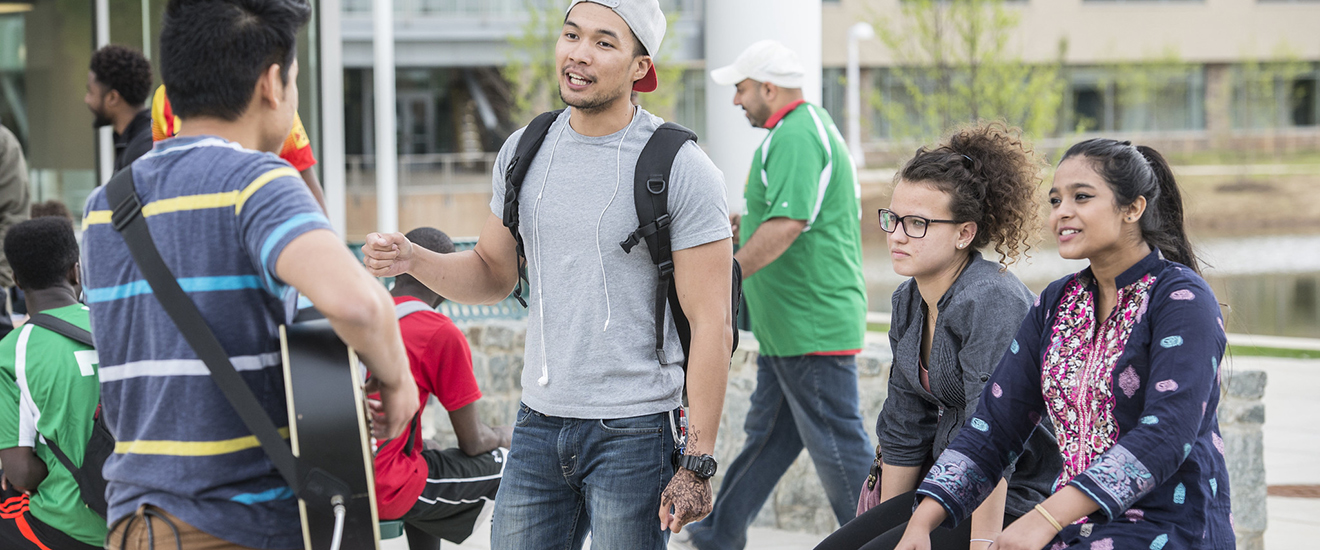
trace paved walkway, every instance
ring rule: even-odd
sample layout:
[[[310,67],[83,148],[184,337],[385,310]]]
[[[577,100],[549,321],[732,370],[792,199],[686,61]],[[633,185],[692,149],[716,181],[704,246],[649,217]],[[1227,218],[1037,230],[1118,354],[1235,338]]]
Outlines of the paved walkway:
[[[1320,360],[1309,360],[1251,357],[1237,357],[1229,361],[1232,371],[1262,370],[1267,372],[1269,377],[1264,400],[1266,404],[1266,420],[1264,431],[1266,477],[1268,485],[1320,485],[1320,469],[1315,466],[1320,457],[1320,404]],[[1269,525],[1265,536],[1266,550],[1283,550],[1320,548],[1320,499],[1307,498],[1268,497]],[[751,529],[747,549],[768,550],[811,550],[824,536],[765,529]],[[489,550],[489,527],[486,526],[462,545],[443,544],[446,550]],[[407,550],[407,544],[402,538],[384,542],[382,550]]]

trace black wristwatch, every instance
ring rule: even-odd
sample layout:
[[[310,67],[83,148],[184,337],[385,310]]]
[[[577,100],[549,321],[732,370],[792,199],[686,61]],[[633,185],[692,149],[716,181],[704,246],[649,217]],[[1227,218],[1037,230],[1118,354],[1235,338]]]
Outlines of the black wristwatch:
[[[717,463],[713,456],[709,455],[694,456],[685,454],[680,456],[677,462],[679,467],[690,470],[700,479],[708,479],[716,474],[717,468]]]

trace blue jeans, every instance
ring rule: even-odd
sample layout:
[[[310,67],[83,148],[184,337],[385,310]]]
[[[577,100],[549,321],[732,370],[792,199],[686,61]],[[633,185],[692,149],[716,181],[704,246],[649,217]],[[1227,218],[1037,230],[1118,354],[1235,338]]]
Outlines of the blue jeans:
[[[672,455],[674,444],[668,412],[622,419],[576,419],[553,417],[536,412],[525,405],[520,406],[504,475],[496,498],[492,530],[492,550],[579,549],[590,531],[594,550],[665,550],[669,531],[662,531],[658,515],[661,494],[673,475]]]
[[[692,544],[704,550],[745,548],[747,530],[781,477],[806,446],[839,524],[843,525],[854,517],[860,489],[868,474],[874,453],[860,415],[856,357],[850,356],[827,356],[759,357],[757,383],[744,427],[747,437],[744,448],[726,470],[712,513],[708,518],[690,527]]]

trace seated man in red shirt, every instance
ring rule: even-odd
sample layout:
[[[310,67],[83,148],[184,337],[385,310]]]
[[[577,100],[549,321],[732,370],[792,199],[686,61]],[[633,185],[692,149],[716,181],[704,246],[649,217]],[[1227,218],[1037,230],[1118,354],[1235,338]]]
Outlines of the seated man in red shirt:
[[[409,275],[398,275],[392,290],[401,332],[423,408],[433,393],[447,411],[460,447],[446,450],[433,449],[435,442],[423,442],[420,432],[420,410],[410,429],[398,438],[379,444],[375,458],[377,502],[381,519],[402,519],[405,523],[410,549],[439,548],[439,538],[461,544],[489,515],[511,441],[512,427],[491,428],[478,419],[476,402],[482,395],[474,377],[470,348],[463,334],[449,318],[433,309],[446,300]],[[425,226],[409,232],[406,237],[415,244],[439,253],[453,253],[454,245],[445,233]]]

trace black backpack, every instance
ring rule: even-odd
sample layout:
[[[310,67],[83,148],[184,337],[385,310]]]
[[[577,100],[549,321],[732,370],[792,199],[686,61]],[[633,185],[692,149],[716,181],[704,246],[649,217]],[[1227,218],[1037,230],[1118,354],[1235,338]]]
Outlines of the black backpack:
[[[46,444],[62,465],[70,471],[78,486],[82,500],[89,508],[103,518],[106,517],[107,505],[105,498],[106,484],[102,471],[105,461],[114,452],[115,442],[105,423],[99,402],[94,415],[92,432],[83,456],[82,467],[77,467],[52,438],[43,435]],[[95,347],[91,333],[73,324],[48,314],[39,313],[31,316],[28,322],[89,346]]]
[[[680,125],[667,121],[657,129],[644,147],[636,164],[634,178],[634,201],[640,225],[619,244],[627,254],[644,239],[659,273],[655,296],[655,346],[658,362],[668,364],[664,351],[666,305],[671,312],[685,356],[681,367],[686,371],[691,339],[691,328],[678,300],[674,281],[668,203],[669,181],[674,160],[680,149],[689,141],[697,141],[696,134]],[[528,306],[522,295],[527,280],[525,248],[519,229],[519,195],[523,181],[552,124],[562,114],[562,109],[539,114],[524,130],[505,173],[505,188],[503,222],[515,239],[518,258],[518,281],[514,295],[523,307]],[[733,327],[733,349],[737,349],[739,336],[736,324],[742,299],[740,264],[733,260],[731,296]]]

